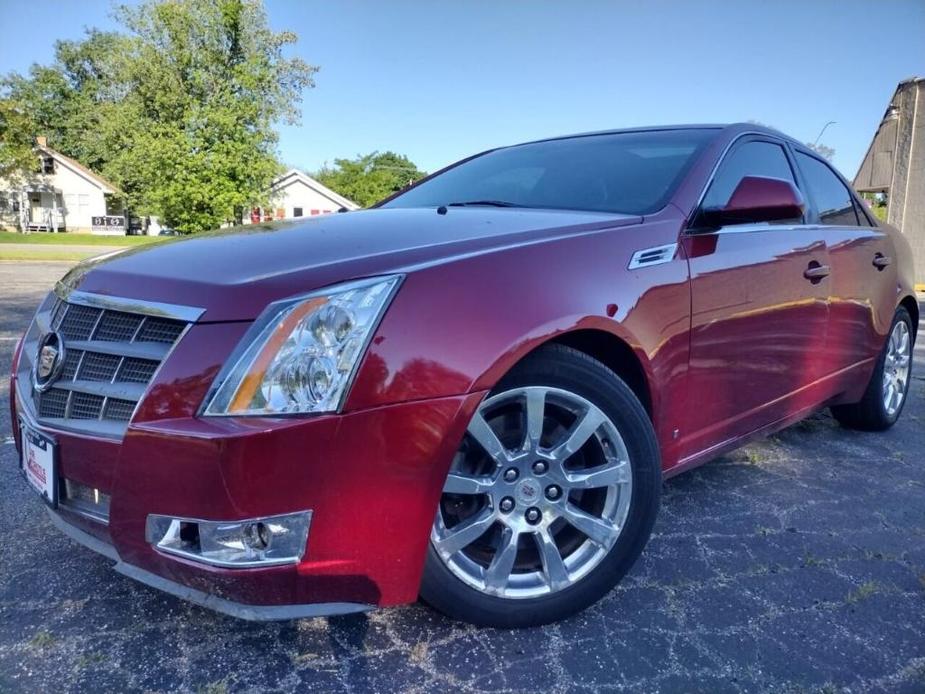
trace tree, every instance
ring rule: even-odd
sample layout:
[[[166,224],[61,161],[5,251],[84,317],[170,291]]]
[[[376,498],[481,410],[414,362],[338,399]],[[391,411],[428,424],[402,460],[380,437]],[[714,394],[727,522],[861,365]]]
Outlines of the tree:
[[[826,159],[830,161],[832,160],[835,154],[835,149],[823,144],[815,143],[806,143],[807,147]]]
[[[56,43],[55,61],[50,67],[34,66],[27,77],[13,74],[5,79],[6,93],[34,114],[35,126],[49,137],[50,145],[109,178],[125,192],[128,204],[138,213],[159,216],[165,223],[185,231],[198,231],[215,227],[226,221],[239,221],[245,208],[265,201],[271,181],[281,168],[277,155],[277,122],[298,123],[302,90],[312,87],[316,68],[297,58],[285,58],[283,50],[297,40],[295,33],[271,31],[261,0],[146,0],[139,5],[117,7],[116,16],[126,31],[119,33],[90,30],[82,41]]]
[[[810,143],[808,142],[804,144],[810,149],[831,162],[835,154],[835,149],[819,143]],[[754,119],[751,119],[746,122],[765,127],[770,127],[776,130],[773,126],[769,126],[766,124]]]
[[[33,123],[26,110],[22,105],[9,98],[0,98],[0,181],[16,183],[35,170],[37,163],[32,135]]]
[[[374,152],[351,159],[336,159],[333,167],[324,166],[315,176],[320,182],[363,207],[367,207],[385,198],[427,175],[405,156],[388,151],[383,153]]]

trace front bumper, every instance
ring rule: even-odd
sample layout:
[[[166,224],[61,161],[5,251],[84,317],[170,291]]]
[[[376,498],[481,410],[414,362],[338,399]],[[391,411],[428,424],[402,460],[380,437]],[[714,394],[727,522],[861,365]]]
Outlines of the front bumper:
[[[115,562],[115,570],[144,584],[206,608],[231,616],[251,621],[271,621],[339,615],[367,611],[374,606],[360,603],[327,603],[280,605],[250,605],[219,597],[213,594],[192,588],[121,561],[113,546],[69,523],[53,510],[47,509],[52,523],[66,536]]]
[[[97,439],[29,424],[54,438],[58,444],[60,476],[100,490],[110,497],[108,525],[73,513],[63,507],[51,512],[55,525],[72,538],[117,562],[116,570],[153,587],[229,615],[256,620],[285,619],[352,612],[416,600],[433,517],[452,457],[483,394],[473,394],[404,403],[357,412],[309,418],[206,418],[188,417],[132,423],[121,441]],[[145,540],[145,523],[149,514],[217,520],[236,520],[307,510],[313,511],[306,552],[297,564],[259,568],[218,568],[159,552]]]

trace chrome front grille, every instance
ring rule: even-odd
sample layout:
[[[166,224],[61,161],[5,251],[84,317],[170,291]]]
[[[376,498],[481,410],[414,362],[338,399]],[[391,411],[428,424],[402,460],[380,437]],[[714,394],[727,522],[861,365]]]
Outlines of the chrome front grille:
[[[87,295],[63,293],[53,294],[40,307],[23,347],[18,373],[20,395],[27,403],[40,424],[103,435],[121,436],[137,405],[162,362],[189,324],[202,311],[186,307],[175,307],[179,316],[165,315],[164,305]],[[32,370],[41,336],[56,330],[63,342],[65,358],[59,375],[47,390],[40,392],[32,388]]]

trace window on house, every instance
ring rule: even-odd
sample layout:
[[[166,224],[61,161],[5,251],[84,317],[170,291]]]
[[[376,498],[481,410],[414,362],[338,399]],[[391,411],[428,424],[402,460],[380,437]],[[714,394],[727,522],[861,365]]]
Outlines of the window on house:
[[[47,174],[55,174],[55,165],[54,158],[49,156],[43,156],[42,159],[42,173]]]
[[[303,208],[301,207],[294,207],[293,210],[293,217],[299,217],[303,216]]]

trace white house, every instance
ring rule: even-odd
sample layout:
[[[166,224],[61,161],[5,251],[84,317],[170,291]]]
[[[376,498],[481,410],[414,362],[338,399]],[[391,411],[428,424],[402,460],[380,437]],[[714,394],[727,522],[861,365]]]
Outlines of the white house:
[[[37,169],[20,183],[14,184],[0,179],[0,227],[13,228],[25,231],[72,231],[105,234],[125,234],[126,220],[120,199],[121,193],[117,187],[72,159],[48,147],[44,137],[38,137],[36,147]]]
[[[253,208],[249,221],[253,223],[275,219],[290,219],[336,212],[342,208],[353,210],[360,208],[357,204],[333,191],[297,169],[292,169],[273,181],[271,188],[272,208]]]

